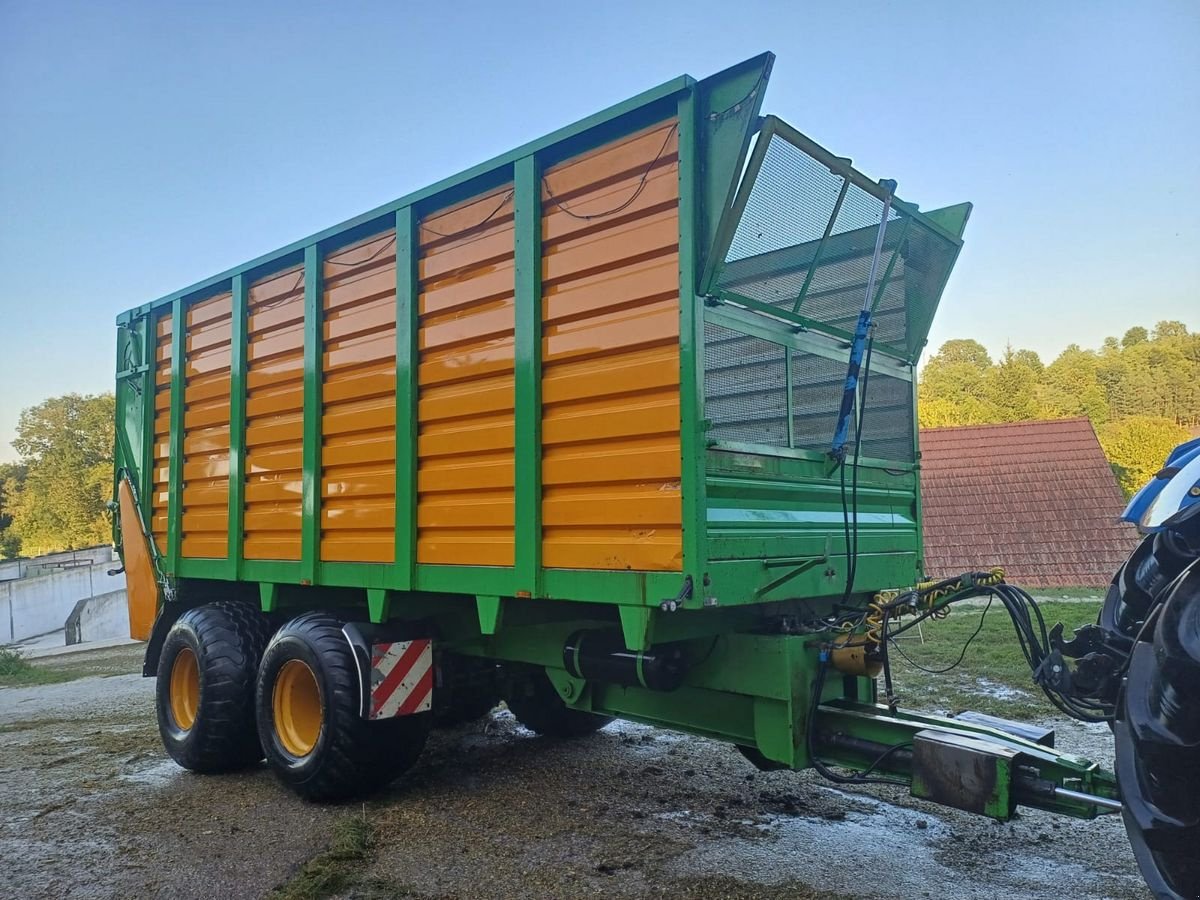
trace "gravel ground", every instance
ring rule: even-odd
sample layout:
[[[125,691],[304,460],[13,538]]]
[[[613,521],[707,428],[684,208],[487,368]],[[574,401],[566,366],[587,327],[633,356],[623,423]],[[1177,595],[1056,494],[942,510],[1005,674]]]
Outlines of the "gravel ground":
[[[304,804],[278,785],[265,768],[232,776],[206,777],[183,772],[163,755],[154,723],[152,682],[130,672],[140,670],[140,648],[122,647],[57,659],[53,665],[88,674],[70,683],[0,689],[0,852],[4,896],[90,898],[127,897],[258,898],[293,880],[304,864],[329,847],[335,823],[349,815],[366,817],[375,837],[370,851],[337,897],[503,898],[646,897],[697,898],[964,898],[1147,897],[1117,816],[1084,823],[1030,811],[1007,825],[923,803],[891,790],[845,792],[808,773],[758,773],[728,746],[641,726],[617,722],[589,739],[561,743],[531,736],[501,709],[476,725],[434,735],[422,760],[410,775],[368,803],[335,808]],[[1057,721],[1060,747],[1110,763],[1111,742],[1104,729]]]

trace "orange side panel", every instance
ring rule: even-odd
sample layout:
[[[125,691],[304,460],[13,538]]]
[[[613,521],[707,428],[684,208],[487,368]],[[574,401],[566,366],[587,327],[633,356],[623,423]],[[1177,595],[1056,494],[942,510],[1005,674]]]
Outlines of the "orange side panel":
[[[225,293],[187,307],[184,364],[183,461],[181,539],[181,556],[189,558],[226,558],[227,550],[229,486],[232,295]]]
[[[155,357],[155,410],[152,453],[153,465],[150,502],[151,518],[149,525],[152,538],[164,558],[168,553],[168,501],[169,479],[172,327],[171,311],[169,307],[156,322]]]
[[[337,251],[325,258],[323,270],[323,381],[321,511],[320,559],[327,561],[394,562],[395,508],[396,271],[395,234],[394,230]]]
[[[138,640],[148,640],[157,614],[159,598],[157,582],[148,537],[143,530],[135,501],[127,478],[122,478],[118,488],[122,542],[122,554],[126,575],[127,600],[130,626],[130,637]]]
[[[419,348],[417,561],[423,563],[510,566],[514,564],[514,231],[511,187],[506,187],[426,217],[419,228]],[[367,507],[361,515],[368,522],[375,512]]]
[[[303,413],[303,268],[295,267],[251,284],[248,295],[244,515],[243,550],[246,559],[299,560],[301,555],[301,504]]]
[[[682,563],[681,532],[679,405],[678,143],[675,122],[669,121],[560,164],[545,173],[542,200],[543,283],[542,382],[543,416],[543,563],[546,567],[678,571]]]

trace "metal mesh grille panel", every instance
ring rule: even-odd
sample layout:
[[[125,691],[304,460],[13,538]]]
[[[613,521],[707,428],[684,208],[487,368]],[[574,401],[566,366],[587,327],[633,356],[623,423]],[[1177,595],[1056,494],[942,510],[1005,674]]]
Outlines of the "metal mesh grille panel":
[[[716,283],[718,290],[794,312],[837,333],[852,332],[866,294],[869,273],[884,203],[871,193],[853,184],[777,133],[769,135],[768,144]],[[956,245],[894,208],[890,212],[873,297],[877,341],[913,355],[923,341],[956,251]]]
[[[786,347],[715,325],[705,324],[705,372],[706,418],[712,423],[708,435],[717,440],[787,446],[787,404]]]
[[[847,362],[841,362],[812,354],[797,351],[793,353],[793,383],[792,387],[794,442],[796,448],[825,452],[830,449],[835,429],[847,372]]]
[[[848,361],[801,351],[792,351],[792,385],[787,385],[786,347],[708,322],[705,327],[705,368],[706,418],[711,422],[707,437],[720,441],[790,447],[824,453],[830,450],[846,378]],[[868,378],[862,456],[907,463],[913,460],[913,413],[911,381],[874,371]],[[789,392],[791,402],[792,434],[790,445],[787,425]],[[856,451],[853,427],[847,451],[852,454]]]
[[[907,462],[914,461],[914,431],[912,385],[909,381],[873,371],[869,378],[865,402],[864,428],[861,443],[861,453],[864,457]]]
[[[834,210],[843,180],[813,158],[785,141],[770,139],[763,163],[726,257],[726,262],[747,259],[820,239]],[[802,277],[792,297],[799,293]]]

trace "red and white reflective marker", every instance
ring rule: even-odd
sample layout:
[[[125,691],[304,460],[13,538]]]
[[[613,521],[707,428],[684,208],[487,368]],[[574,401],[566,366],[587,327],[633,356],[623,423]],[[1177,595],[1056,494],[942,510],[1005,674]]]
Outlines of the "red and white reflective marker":
[[[432,643],[429,639],[416,640],[372,645],[371,698],[369,718],[375,720],[427,711],[431,709],[433,684]]]

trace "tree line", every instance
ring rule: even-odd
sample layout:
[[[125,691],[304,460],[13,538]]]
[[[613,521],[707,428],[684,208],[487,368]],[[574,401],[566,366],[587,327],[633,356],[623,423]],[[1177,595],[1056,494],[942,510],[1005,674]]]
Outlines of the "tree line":
[[[111,539],[111,515],[106,505],[112,493],[115,402],[112,394],[82,395],[75,393],[49,399],[21,412],[13,445],[20,458],[16,463],[0,464],[0,559],[34,555],[103,544]]]
[[[968,339],[948,340],[924,366],[918,386],[919,416],[921,427],[985,424],[1084,416],[1091,421],[1107,457],[1127,497],[1160,469],[1168,451],[1200,430],[1200,332],[1191,333],[1181,321],[1161,321],[1151,330],[1141,327],[1130,328],[1121,338],[1107,337],[1098,351],[1071,344],[1047,365],[1033,351],[1009,347],[994,361],[980,342]]]

